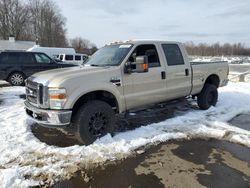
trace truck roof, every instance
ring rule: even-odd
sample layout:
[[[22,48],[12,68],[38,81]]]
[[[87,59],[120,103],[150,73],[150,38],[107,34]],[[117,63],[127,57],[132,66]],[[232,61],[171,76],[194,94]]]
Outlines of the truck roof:
[[[153,39],[132,39],[134,40],[119,41],[115,41],[108,44],[108,45],[121,44],[141,44],[156,43],[162,43],[181,44],[180,42],[174,41],[168,41]]]

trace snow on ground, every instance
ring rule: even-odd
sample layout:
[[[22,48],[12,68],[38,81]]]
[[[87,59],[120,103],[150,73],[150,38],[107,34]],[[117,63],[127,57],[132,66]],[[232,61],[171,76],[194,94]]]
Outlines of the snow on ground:
[[[32,133],[30,128],[31,122],[27,118],[24,109],[23,100],[19,98],[19,95],[24,93],[24,88],[20,87],[10,87],[0,88],[0,187],[26,187],[46,183],[53,183],[58,180],[68,178],[76,169],[88,167],[94,164],[107,162],[109,160],[118,160],[132,154],[137,149],[143,146],[166,141],[172,139],[213,138],[235,142],[250,148],[250,131],[244,130],[230,125],[226,122],[237,115],[243,113],[250,113],[250,84],[244,83],[230,83],[227,87],[221,88],[219,94],[219,100],[217,106],[213,107],[206,111],[191,109],[185,114],[172,118],[166,120],[162,122],[140,127],[134,130],[121,133],[117,133],[114,137],[107,135],[89,146],[79,146],[77,145],[69,147],[61,148],[54,146],[49,146],[39,141]]]
[[[3,80],[0,80],[0,85],[5,85],[9,83]]]
[[[246,56],[190,56],[190,60],[194,62],[204,62],[221,61],[226,61],[230,64],[250,64],[250,57]]]

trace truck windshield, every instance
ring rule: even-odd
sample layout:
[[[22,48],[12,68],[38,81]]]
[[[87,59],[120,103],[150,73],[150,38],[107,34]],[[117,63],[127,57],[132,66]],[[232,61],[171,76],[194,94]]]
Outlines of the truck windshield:
[[[122,44],[120,45],[114,45],[106,46],[97,51],[86,63],[85,65],[98,66],[116,66],[120,64],[126,56],[130,50],[132,46],[131,44]]]

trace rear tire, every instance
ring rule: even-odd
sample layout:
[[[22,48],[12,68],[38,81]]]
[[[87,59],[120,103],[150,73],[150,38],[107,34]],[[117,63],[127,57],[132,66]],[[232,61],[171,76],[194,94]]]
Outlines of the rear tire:
[[[8,82],[13,86],[23,86],[24,84],[25,77],[22,73],[16,72],[15,73],[11,73],[9,77],[8,78]]]
[[[201,92],[197,97],[197,103],[200,109],[205,110],[209,109],[211,106],[215,106],[217,102],[218,98],[218,94],[217,87],[213,85],[209,84],[205,84],[205,85]]]
[[[102,137],[108,133],[113,133],[115,129],[115,115],[113,110],[110,105],[105,102],[97,100],[93,100],[88,102],[81,107],[77,113],[75,117],[73,117],[73,123],[76,127],[76,137],[81,144],[88,145],[92,143],[98,138]]]

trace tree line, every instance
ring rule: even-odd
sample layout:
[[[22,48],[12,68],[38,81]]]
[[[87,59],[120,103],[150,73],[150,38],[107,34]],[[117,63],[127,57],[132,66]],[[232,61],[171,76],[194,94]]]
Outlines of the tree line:
[[[37,41],[40,46],[51,47],[67,47],[72,46],[79,53],[83,53],[92,54],[97,50],[96,45],[87,40],[80,37],[76,37],[73,39],[68,39],[66,33],[67,33],[66,24],[66,19],[62,14],[56,3],[52,0],[0,0],[0,39],[7,40],[10,36],[14,36],[16,40]],[[190,55],[210,56],[233,55],[250,55],[250,48],[247,48],[244,44],[240,43],[231,44],[227,43],[223,44],[218,43],[210,44],[203,43],[197,44],[192,43],[194,42],[187,42],[185,45],[187,50]]]
[[[240,43],[236,43],[232,44],[228,43],[222,44],[218,43],[210,44],[203,43],[197,44],[192,43],[194,42],[188,42],[184,44],[186,45],[185,46],[189,55],[209,56],[217,56],[228,55],[228,56],[232,55],[245,56],[250,55],[250,48],[247,48],[244,44]]]
[[[96,49],[95,45],[89,41],[80,37],[76,37],[75,39],[68,39],[66,35],[66,21],[65,17],[61,14],[60,10],[55,2],[51,0],[0,0],[0,39],[4,40],[8,40],[9,37],[12,36],[17,40],[36,41],[40,46],[53,47],[67,47],[71,46],[75,48],[77,52],[82,53],[93,53]]]

